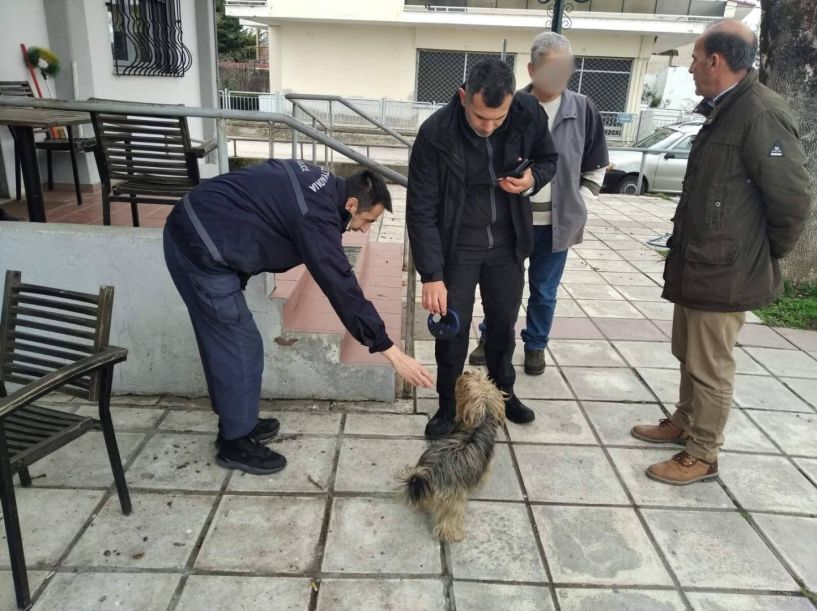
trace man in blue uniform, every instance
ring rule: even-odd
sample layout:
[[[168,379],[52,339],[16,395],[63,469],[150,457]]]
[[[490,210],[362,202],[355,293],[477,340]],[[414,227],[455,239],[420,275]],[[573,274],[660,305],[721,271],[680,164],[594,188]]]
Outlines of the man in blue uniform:
[[[250,276],[263,272],[279,273],[304,263],[350,333],[373,353],[383,353],[398,374],[414,385],[429,387],[434,383],[428,371],[392,343],[376,310],[363,294],[342,247],[342,234],[348,230],[366,232],[385,210],[391,211],[391,198],[383,179],[367,170],[346,179],[300,161],[271,159],[261,164],[222,175],[202,183],[181,200],[169,216],[164,231],[164,253],[169,272],[190,314],[213,407],[219,418],[217,463],[223,466],[257,474],[275,473],[287,465],[284,457],[262,444],[276,435],[280,424],[274,419],[259,419],[259,405],[264,356],[262,339],[242,293]]]

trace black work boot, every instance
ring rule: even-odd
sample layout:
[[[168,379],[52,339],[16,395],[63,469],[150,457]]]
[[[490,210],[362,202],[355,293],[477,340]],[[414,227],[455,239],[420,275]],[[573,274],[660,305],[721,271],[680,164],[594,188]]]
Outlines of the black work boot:
[[[455,425],[454,418],[455,414],[454,409],[450,409],[440,408],[427,424],[425,430],[425,436],[429,439],[438,439],[446,437],[453,431]]]
[[[544,350],[531,350],[525,349],[524,371],[528,375],[535,376],[542,375],[546,369],[545,352]]]
[[[480,337],[477,347],[470,353],[469,358],[469,364],[473,366],[486,366],[485,346],[485,342],[484,337]]]
[[[274,418],[259,418],[256,425],[249,435],[254,440],[261,443],[274,439],[277,435],[280,428],[280,424],[278,420]],[[221,427],[219,423],[219,429],[215,443],[217,446],[221,444],[222,440]]]
[[[505,399],[505,412],[507,420],[517,424],[526,424],[532,422],[535,418],[535,413],[521,402],[513,393],[509,398]]]
[[[278,472],[285,468],[287,462],[284,456],[276,452],[249,436],[245,436],[234,440],[221,440],[215,461],[221,466],[230,469],[237,469],[251,474],[264,475]]]

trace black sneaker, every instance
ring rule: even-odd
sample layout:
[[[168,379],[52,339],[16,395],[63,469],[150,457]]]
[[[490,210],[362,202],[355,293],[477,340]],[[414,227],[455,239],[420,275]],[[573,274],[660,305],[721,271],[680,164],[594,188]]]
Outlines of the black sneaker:
[[[252,432],[248,435],[254,440],[262,443],[274,439],[278,434],[280,427],[280,422],[274,418],[260,418]],[[222,441],[222,437],[220,427],[215,443],[218,447]]]
[[[532,422],[535,418],[535,413],[521,402],[515,395],[511,395],[508,399],[505,400],[505,412],[507,420],[517,424],[526,424]]]
[[[546,369],[545,352],[544,350],[531,350],[525,349],[524,370],[526,374],[534,376],[542,375]]]
[[[453,411],[439,409],[435,415],[428,422],[425,429],[425,436],[429,439],[438,439],[446,437],[453,431],[455,424]]]
[[[469,364],[473,366],[486,366],[485,345],[484,339],[480,338],[477,347],[470,353],[469,358]]]
[[[284,469],[287,463],[286,458],[249,436],[232,440],[226,440],[222,439],[215,460],[220,466],[230,469],[237,469],[251,474],[264,475],[275,473]]]
[[[18,218],[11,215],[4,210],[5,209],[0,208],[0,221],[18,221],[22,220]]]

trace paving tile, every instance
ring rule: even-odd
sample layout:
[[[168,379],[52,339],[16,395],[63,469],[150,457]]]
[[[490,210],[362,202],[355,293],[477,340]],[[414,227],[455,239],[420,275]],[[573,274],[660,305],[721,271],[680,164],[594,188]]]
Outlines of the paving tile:
[[[769,375],[768,371],[747,353],[745,348],[738,347],[736,346],[733,350],[733,354],[736,364],[736,373],[741,374],[746,374]]]
[[[625,297],[608,284],[564,284],[565,288],[571,297],[580,300],[606,300],[623,301]]]
[[[550,590],[545,586],[529,586],[459,581],[455,581],[453,585],[457,611],[496,611],[500,609],[513,609],[513,611],[549,611],[554,609]]]
[[[691,592],[687,594],[694,611],[813,611],[814,608],[804,596],[785,596],[713,593],[705,593]]]
[[[604,278],[614,287],[643,287],[658,288],[658,286],[654,281],[644,274],[640,272],[619,273],[613,272],[608,272],[603,274]]]
[[[215,436],[218,429],[218,416],[213,412],[209,410],[195,410],[171,409],[160,425],[160,430],[165,431],[193,432],[208,433]]]
[[[169,433],[159,433],[152,437],[126,473],[128,481],[134,487],[161,489],[206,490],[216,491],[220,488],[228,471],[216,464],[214,459],[216,451],[214,437],[202,435]]]
[[[324,498],[228,496],[223,496],[195,564],[196,569],[226,571],[252,571],[298,573],[314,569],[317,563],[316,552],[326,502]]]
[[[536,418],[533,422],[525,425],[507,424],[511,439],[515,442],[580,444],[596,444],[596,440],[592,433],[577,404],[572,401],[534,401],[527,401],[526,405],[534,411]]]
[[[396,610],[409,608],[413,611],[437,611],[446,607],[443,582],[436,579],[324,579],[320,583],[320,592],[318,600],[318,611]]]
[[[738,338],[738,344],[744,346],[749,346],[795,350],[796,347],[773,329],[764,325],[758,324],[748,324],[743,326]]]
[[[115,609],[125,611],[142,611],[146,609],[163,609],[168,606],[181,576],[172,574],[123,573],[59,573],[49,583],[44,593],[32,608],[37,611],[75,609],[92,610]]]
[[[817,380],[807,379],[800,379],[784,377],[780,379],[787,387],[794,391],[797,395],[810,404],[813,408],[817,408]]]
[[[586,318],[567,317],[563,318],[559,317],[557,307],[557,315],[554,321],[550,336],[551,341],[563,339],[603,339],[602,334],[590,320]],[[582,311],[581,316],[585,316]]]
[[[659,405],[650,403],[636,404],[599,402],[584,402],[583,407],[604,445],[620,445],[654,447],[654,445],[637,439],[631,436],[630,431],[635,424],[657,424],[659,420],[666,417]],[[669,445],[665,447],[676,447]]]
[[[102,431],[91,431],[30,466],[30,472],[34,485],[39,487],[58,486],[85,487],[106,487],[113,483],[113,476]],[[116,434],[118,448],[123,465],[132,456],[138,446],[144,438],[144,433],[120,433]]]
[[[632,301],[631,304],[637,308],[646,317],[652,320],[658,320],[669,321],[673,320],[674,310],[674,304],[664,301]]]
[[[653,397],[637,377],[628,369],[620,368],[616,369],[564,368],[564,373],[580,400],[617,401],[653,401]]]
[[[604,278],[598,273],[594,271],[566,270],[562,278],[562,284],[606,284]]]
[[[678,400],[678,396],[680,379],[680,374],[679,370],[663,369],[637,368],[637,372],[659,400],[665,403],[669,403],[673,404]]]
[[[627,340],[656,341],[663,342],[667,340],[668,336],[663,333],[658,326],[650,321],[643,319],[639,320],[633,319],[618,319],[594,318],[593,320],[598,326],[607,338],[614,341],[619,340]]]
[[[520,371],[518,372],[514,388],[515,394],[523,401],[527,399],[546,400],[559,400],[572,399],[573,395],[556,367],[548,367],[542,376],[529,376]]]
[[[746,412],[738,408],[733,408],[730,413],[724,433],[725,440],[723,449],[730,451],[758,452],[779,454],[780,452],[753,422]],[[750,411],[752,418],[757,414],[765,412]]]
[[[497,444],[493,458],[483,485],[472,492],[471,498],[485,500],[505,500],[522,501],[523,497],[508,445],[504,444]]]
[[[609,589],[561,588],[556,590],[563,611],[596,611],[600,609],[627,611],[672,611],[686,609],[680,597],[675,591],[663,590],[621,590]]]
[[[528,496],[531,501],[583,504],[629,504],[627,497],[601,448],[591,447],[551,446],[516,446],[515,451]]]
[[[793,350],[784,350],[769,348],[750,347],[745,350],[775,375],[789,377],[817,379],[817,361],[806,353]]]
[[[609,585],[672,585],[671,580],[634,511],[626,508],[537,506],[533,510],[540,535],[554,580],[561,583],[575,583]]]
[[[630,366],[640,368],[660,368],[678,370],[679,366],[679,362],[673,355],[671,351],[671,346],[669,342],[642,341],[616,341],[615,346],[619,351]]]
[[[544,582],[546,577],[525,506],[521,504],[512,503],[470,502],[467,508],[465,520],[465,541],[449,545],[453,575],[455,579]]]
[[[160,397],[155,395],[114,395],[111,399],[111,405],[118,406],[153,406],[158,404]]]
[[[776,331],[790,342],[802,350],[814,352],[817,351],[817,331],[809,330],[804,330],[781,328],[777,328]]]
[[[103,496],[102,491],[23,488],[16,488],[15,492],[26,561],[29,568],[35,568],[39,565],[53,565],[79,531]],[[0,566],[9,567],[9,560],[7,538],[4,524],[0,538]]]
[[[274,441],[268,445],[271,449],[284,455],[287,460],[287,466],[283,471],[266,476],[261,476],[235,471],[230,480],[227,490],[249,492],[286,492],[319,493],[327,490],[334,461],[337,442],[336,438],[298,437]]]
[[[731,500],[716,482],[710,482],[693,486],[669,486],[649,479],[645,474],[646,468],[655,463],[663,462],[683,448],[677,446],[661,449],[610,449],[610,453],[627,487],[637,504],[641,506],[659,506],[709,508],[734,508]]]
[[[199,611],[203,609],[234,609],[238,611],[253,611],[257,609],[273,609],[277,611],[304,611],[308,609],[311,591],[310,580],[305,578],[280,578],[237,576],[191,575],[185,585],[176,609],[180,611]]]
[[[410,436],[424,436],[425,427],[428,421],[427,417],[420,415],[357,414],[349,414],[346,419],[344,434],[405,437]]]
[[[742,407],[759,408],[780,411],[795,411],[814,412],[811,408],[788,389],[780,382],[775,379],[764,376],[740,375],[736,375],[734,397],[736,403]]]
[[[392,499],[352,498],[334,498],[322,570],[326,572],[369,573],[438,574],[441,570],[439,544],[432,536],[430,519],[422,513],[414,511]],[[466,517],[466,528],[470,528]]]
[[[750,416],[759,426],[765,430],[784,451],[789,454],[817,457],[817,414],[753,411]]]
[[[119,434],[121,432],[133,429],[149,429],[154,427],[156,423],[165,412],[165,408],[111,407],[111,413],[115,431]],[[82,416],[99,417],[99,411],[97,406],[89,405],[83,405],[78,407],[76,413]]]
[[[332,402],[332,411],[337,414],[354,412],[363,413],[369,413],[410,414],[414,412],[412,402],[407,400],[397,400],[389,402],[372,401],[356,402]],[[431,367],[427,365],[428,371],[432,371]],[[436,366],[433,369],[436,373]]]
[[[414,358],[423,364],[429,364],[431,365],[436,364],[435,351],[435,346],[436,342],[432,340],[421,340],[415,341],[414,348]]]
[[[549,343],[549,348],[559,366],[564,367],[622,367],[626,365],[621,358],[615,351],[610,343],[604,340],[562,340]]]
[[[617,291],[630,301],[647,302],[663,302],[662,293],[662,289],[651,282],[649,286],[637,286],[615,285]]]
[[[16,598],[13,583],[13,579],[11,571],[0,571],[0,608],[10,610],[17,609]],[[33,594],[40,586],[46,577],[50,575],[50,572],[31,570],[30,566],[28,567],[27,574],[30,592]],[[61,607],[56,611],[63,611]],[[28,555],[26,559],[28,562]]]
[[[720,513],[676,509],[671,511],[661,510],[644,510],[645,519],[682,586],[692,586],[702,588],[736,588],[775,590],[797,590],[796,584],[744,518],[738,512]]]
[[[406,466],[415,465],[427,446],[426,442],[420,440],[347,438],[342,442],[334,490],[352,492],[390,492],[396,490],[398,486],[394,475]]]
[[[627,301],[597,300],[577,300],[577,303],[583,308],[587,315],[593,318],[613,318],[636,319],[644,319],[644,315],[640,312]]]
[[[572,298],[558,298],[555,313],[556,320],[563,318],[585,318],[588,317],[578,304]]]
[[[814,544],[817,539],[817,517],[803,517],[755,514],[754,519],[776,548],[812,592],[817,591],[817,548]]]
[[[817,459],[798,458],[794,461],[804,473],[811,479],[815,486],[817,486]]]
[[[785,457],[722,453],[719,458],[719,470],[720,478],[744,508],[750,510],[812,513],[817,505],[817,488],[809,482]]]
[[[115,567],[163,569],[178,569],[184,566],[192,550],[215,500],[213,496],[140,493],[132,493],[133,514],[127,516],[123,515],[116,494],[110,497],[71,551],[64,563],[68,567]]]
[[[165,395],[160,397],[157,405],[162,406],[177,407],[191,409],[197,409],[212,410],[211,404],[208,397],[185,397],[169,395]]]

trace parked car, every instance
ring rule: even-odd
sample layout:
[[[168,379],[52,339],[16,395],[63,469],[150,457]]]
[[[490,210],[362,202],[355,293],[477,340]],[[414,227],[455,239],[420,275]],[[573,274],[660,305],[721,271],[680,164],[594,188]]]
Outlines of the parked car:
[[[660,128],[642,140],[634,144],[632,148],[644,148],[671,151],[663,154],[647,154],[644,169],[641,193],[650,192],[680,193],[693,140],[701,128],[702,122],[695,121],[676,124]],[[642,153],[635,151],[619,150],[610,152],[611,165],[607,169],[603,186],[603,191],[612,193],[633,194],[637,192],[638,178],[642,160]]]

